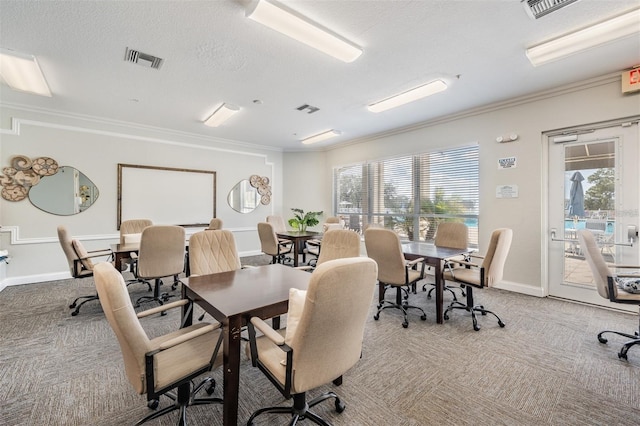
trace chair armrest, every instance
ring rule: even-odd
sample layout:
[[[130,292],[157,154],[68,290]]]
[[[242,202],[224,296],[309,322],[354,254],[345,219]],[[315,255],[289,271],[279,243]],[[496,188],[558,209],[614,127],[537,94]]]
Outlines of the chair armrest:
[[[293,269],[303,270],[308,271],[310,271],[314,269],[313,266],[308,265],[304,265],[302,266],[294,267]]]
[[[417,258],[415,259],[410,261],[406,261],[405,265],[409,267],[411,267],[417,264],[417,263],[424,262],[424,258]]]
[[[137,313],[137,318],[142,318],[174,308],[181,307],[189,303],[189,300],[185,299],[181,299],[173,302],[155,307],[141,312]]]
[[[640,265],[623,265],[609,264],[607,265],[611,268],[620,269],[639,269],[640,271]]]
[[[482,266],[475,263],[462,260],[454,260],[453,262],[458,264],[470,267],[480,268]]]
[[[160,345],[158,349],[161,351],[165,350],[185,342],[193,339],[200,336],[213,331],[220,327],[218,325],[209,324],[205,326],[179,336],[172,339],[168,340]]]
[[[240,267],[242,268],[240,269],[251,269],[256,268],[256,266],[250,265],[244,265]]]
[[[100,250],[96,250],[88,251],[86,252],[92,254],[83,259],[89,258],[102,256],[105,255],[110,255],[113,253],[112,250],[108,249],[98,249]]]
[[[265,335],[265,337],[272,341],[276,345],[280,346],[284,345],[284,337],[267,324],[267,323],[258,317],[252,317],[250,321],[254,326],[256,328]]]

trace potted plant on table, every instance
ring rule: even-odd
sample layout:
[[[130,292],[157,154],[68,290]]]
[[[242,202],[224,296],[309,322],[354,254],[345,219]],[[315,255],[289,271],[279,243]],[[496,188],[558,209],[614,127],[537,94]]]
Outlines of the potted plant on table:
[[[295,230],[302,232],[305,232],[308,226],[316,226],[319,222],[318,217],[324,213],[321,211],[317,212],[311,211],[305,213],[302,209],[293,208],[291,209],[294,213],[294,217],[288,220],[289,225]]]

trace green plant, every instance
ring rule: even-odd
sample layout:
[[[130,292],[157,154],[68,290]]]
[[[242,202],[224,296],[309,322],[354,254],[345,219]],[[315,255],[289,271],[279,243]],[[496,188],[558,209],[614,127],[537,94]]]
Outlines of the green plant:
[[[300,231],[306,231],[307,226],[316,226],[319,222],[318,217],[324,213],[322,211],[316,212],[310,211],[306,213],[301,209],[293,208],[291,209],[294,213],[294,217],[288,220],[289,225],[293,228]]]

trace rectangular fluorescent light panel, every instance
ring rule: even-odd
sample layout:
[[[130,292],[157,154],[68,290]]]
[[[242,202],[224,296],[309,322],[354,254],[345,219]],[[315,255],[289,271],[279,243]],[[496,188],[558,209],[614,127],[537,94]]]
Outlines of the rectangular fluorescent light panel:
[[[217,127],[227,120],[232,116],[238,112],[239,112],[240,108],[236,106],[225,104],[223,103],[211,116],[204,121],[204,124],[210,127]]]
[[[44,96],[51,97],[52,95],[36,59],[33,55],[22,54],[8,49],[0,49],[0,76],[12,89]]]
[[[354,44],[316,23],[284,6],[262,0],[258,0],[251,9],[247,10],[246,16],[251,19],[318,50],[345,62],[352,62],[362,54],[362,49]]]
[[[578,31],[574,32],[527,49],[526,54],[532,65],[537,66],[574,54],[593,47],[597,46],[625,37],[640,33],[640,8],[627,13]]]
[[[441,80],[436,80],[426,84],[394,96],[368,106],[368,110],[376,113],[385,111],[432,95],[443,91],[447,89],[447,86],[445,82]]]
[[[341,131],[334,130],[332,129],[313,136],[307,138],[300,141],[304,144],[311,144],[319,142],[333,137],[341,135]]]

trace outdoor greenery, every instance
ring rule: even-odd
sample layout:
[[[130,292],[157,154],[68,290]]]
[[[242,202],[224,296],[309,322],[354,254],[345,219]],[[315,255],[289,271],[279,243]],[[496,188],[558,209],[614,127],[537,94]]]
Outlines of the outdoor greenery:
[[[320,216],[324,213],[321,211],[316,211],[318,212],[310,211],[305,213],[302,209],[293,208],[291,209],[294,213],[294,217],[288,220],[289,225],[296,230],[301,231],[306,231],[307,226],[316,226],[319,222],[318,216]]]
[[[584,201],[586,210],[614,210],[615,208],[614,198],[615,190],[615,170],[612,168],[602,168],[597,170],[586,179],[592,186],[586,191]]]

